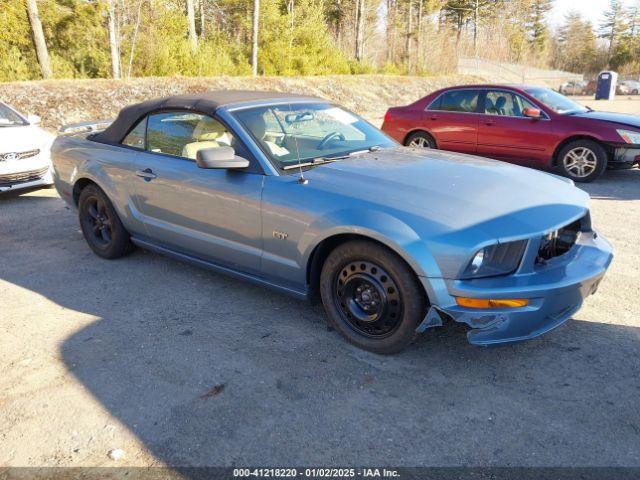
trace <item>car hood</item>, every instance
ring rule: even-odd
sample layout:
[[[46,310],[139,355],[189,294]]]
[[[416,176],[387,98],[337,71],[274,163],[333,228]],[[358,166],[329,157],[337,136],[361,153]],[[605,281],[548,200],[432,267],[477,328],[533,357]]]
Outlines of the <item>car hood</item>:
[[[588,112],[573,114],[571,116],[590,120],[610,122],[633,127],[640,129],[640,116],[619,113],[595,111],[588,111]]]
[[[19,152],[37,149],[45,150],[50,148],[52,142],[55,136],[43,130],[37,126],[30,125],[24,126],[4,126],[0,127],[0,153]]]
[[[461,242],[508,241],[554,230],[584,215],[587,209],[588,195],[574,186],[572,181],[554,175],[484,158],[448,152],[397,147],[363,155],[314,168],[305,174],[313,186],[361,202],[362,209],[372,208],[389,213],[405,222],[424,239]]]

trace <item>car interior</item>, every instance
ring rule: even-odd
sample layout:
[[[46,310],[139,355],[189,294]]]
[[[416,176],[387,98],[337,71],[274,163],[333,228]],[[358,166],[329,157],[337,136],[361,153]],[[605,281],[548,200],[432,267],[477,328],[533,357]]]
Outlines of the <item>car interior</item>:
[[[505,92],[488,92],[485,97],[484,113],[490,115],[494,115],[516,117],[524,117],[524,109],[529,108],[537,108],[520,96]]]
[[[209,117],[203,117],[196,125],[191,135],[193,142],[184,145],[181,156],[190,159],[196,159],[197,154],[201,149],[216,148],[222,146],[231,146],[231,140],[230,135],[226,130],[224,126],[219,122]]]

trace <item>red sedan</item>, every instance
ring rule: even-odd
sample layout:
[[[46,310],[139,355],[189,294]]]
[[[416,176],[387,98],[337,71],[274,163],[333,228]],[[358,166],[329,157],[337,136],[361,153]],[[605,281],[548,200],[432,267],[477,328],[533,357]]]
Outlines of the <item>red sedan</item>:
[[[629,168],[640,161],[640,116],[593,111],[578,104],[558,93],[547,88],[530,86],[472,85],[447,88],[435,92],[407,106],[390,108],[386,113],[382,130],[401,143],[408,146],[434,148],[479,155],[537,168],[557,169],[564,175],[578,182],[590,182],[599,177],[606,168]]]

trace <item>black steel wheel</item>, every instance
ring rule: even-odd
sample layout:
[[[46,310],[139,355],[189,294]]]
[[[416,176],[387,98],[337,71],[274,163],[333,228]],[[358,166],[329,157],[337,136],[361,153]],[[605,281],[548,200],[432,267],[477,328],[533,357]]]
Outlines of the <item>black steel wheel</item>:
[[[334,298],[348,325],[360,334],[374,338],[383,338],[393,333],[400,323],[402,311],[402,302],[398,286],[389,274],[380,266],[375,263],[364,261],[348,263],[338,274],[335,283]]]
[[[78,204],[79,219],[82,232],[91,249],[99,256],[109,259],[119,258],[132,250],[132,245],[130,241],[130,236],[122,224],[114,208],[105,193],[95,185],[89,185],[81,191]]]
[[[414,338],[416,328],[425,315],[427,302],[423,291],[415,275],[405,262],[394,253],[381,245],[367,241],[351,241],[338,246],[329,255],[323,265],[320,282],[321,296],[331,325],[349,341],[361,348],[378,353],[385,354],[395,353],[406,347]]]

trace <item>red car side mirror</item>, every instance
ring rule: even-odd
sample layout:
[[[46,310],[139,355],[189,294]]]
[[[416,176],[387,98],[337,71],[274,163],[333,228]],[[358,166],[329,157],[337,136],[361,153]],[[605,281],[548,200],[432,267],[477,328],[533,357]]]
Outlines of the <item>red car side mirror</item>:
[[[542,114],[540,109],[532,108],[525,108],[523,111],[523,115],[530,118],[537,119],[541,118]]]

